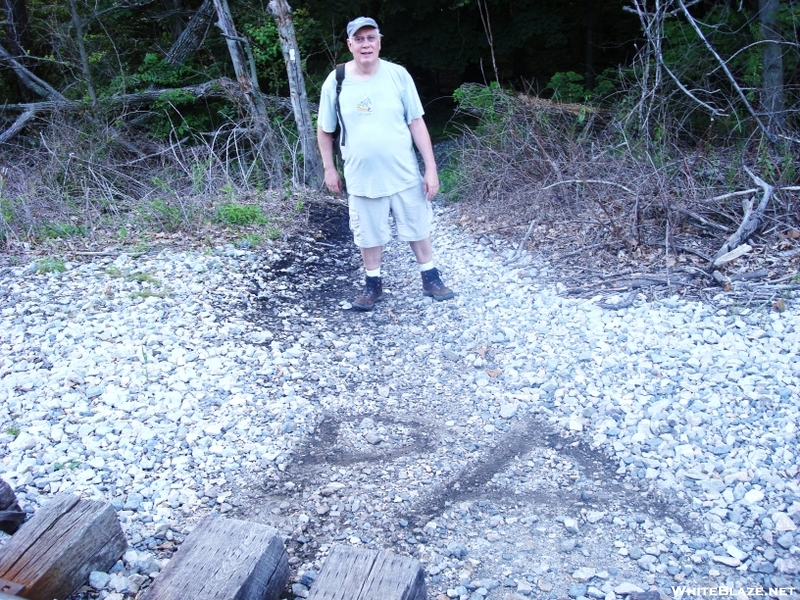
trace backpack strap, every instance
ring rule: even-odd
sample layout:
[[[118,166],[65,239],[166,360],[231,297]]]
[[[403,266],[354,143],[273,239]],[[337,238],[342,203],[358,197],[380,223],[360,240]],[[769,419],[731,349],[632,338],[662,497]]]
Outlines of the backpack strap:
[[[340,124],[341,129],[340,142],[341,147],[345,145],[346,133],[341,111],[339,98],[345,76],[345,64],[344,63],[336,65],[336,102],[335,107],[337,118]]]

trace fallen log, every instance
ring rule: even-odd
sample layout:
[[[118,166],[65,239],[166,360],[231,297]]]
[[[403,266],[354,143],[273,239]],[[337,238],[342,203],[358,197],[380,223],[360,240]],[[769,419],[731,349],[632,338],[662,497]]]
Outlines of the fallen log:
[[[743,203],[744,214],[740,225],[737,229],[726,241],[713,257],[712,266],[716,266],[717,261],[729,253],[742,246],[747,239],[760,228],[767,206],[775,191],[775,187],[765,182],[746,167],[744,167],[747,172],[762,190],[763,194],[758,206],[754,208],[753,198],[746,199]]]
[[[158,576],[142,598],[148,600],[276,600],[284,589],[289,578],[288,558],[281,537],[275,529],[260,524],[219,517],[206,517],[195,528],[179,548],[177,553]]]
[[[412,558],[399,556],[387,551],[377,551],[344,546],[336,546],[331,551],[309,593],[308,600],[425,600],[427,595],[423,571],[420,562]]]
[[[0,550],[0,579],[24,587],[17,595],[32,600],[62,600],[68,597],[87,581],[90,571],[108,571],[125,552],[127,544],[115,511],[108,503],[82,499],[67,493],[57,495],[34,514]]]

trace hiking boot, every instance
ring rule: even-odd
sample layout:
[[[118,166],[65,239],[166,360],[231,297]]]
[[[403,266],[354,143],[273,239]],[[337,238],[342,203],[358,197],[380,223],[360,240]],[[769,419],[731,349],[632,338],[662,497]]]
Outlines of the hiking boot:
[[[357,297],[352,303],[353,308],[363,311],[369,311],[373,309],[375,303],[379,301],[383,298],[382,283],[381,277],[376,277],[366,276],[366,285],[364,295]]]
[[[442,283],[438,269],[434,268],[429,270],[423,271],[421,273],[423,284],[423,295],[432,298],[437,301],[441,301],[451,299],[455,295],[453,291]]]

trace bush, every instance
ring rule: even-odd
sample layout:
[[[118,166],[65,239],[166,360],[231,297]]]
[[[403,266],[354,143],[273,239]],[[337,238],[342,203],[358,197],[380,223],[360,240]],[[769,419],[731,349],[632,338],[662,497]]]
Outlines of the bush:
[[[225,225],[232,226],[244,226],[256,224],[265,224],[267,221],[260,206],[256,205],[247,205],[234,202],[230,202],[216,206],[216,217],[219,222]]]

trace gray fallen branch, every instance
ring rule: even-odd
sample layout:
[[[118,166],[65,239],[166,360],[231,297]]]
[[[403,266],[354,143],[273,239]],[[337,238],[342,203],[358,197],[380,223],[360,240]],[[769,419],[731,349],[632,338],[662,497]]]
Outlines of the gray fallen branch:
[[[99,99],[99,106],[104,108],[135,107],[182,96],[189,96],[199,99],[220,99],[235,102],[243,101],[246,97],[236,82],[226,77],[222,77],[201,84],[176,88],[154,89],[128,94],[122,94]],[[0,105],[0,112],[21,112],[15,123],[0,135],[0,142],[6,142],[19,132],[27,121],[39,114],[57,111],[73,111],[88,110],[94,108],[87,102],[70,100],[59,94],[45,101],[37,102]],[[281,113],[291,112],[290,99],[264,95],[265,103],[271,108]],[[141,151],[137,151],[137,155],[144,156]]]
[[[749,198],[743,201],[744,214],[740,225],[736,231],[731,235],[713,257],[712,266],[714,261],[726,254],[737,248],[754,233],[760,228],[762,219],[767,206],[775,190],[774,186],[767,183],[757,176],[745,166],[746,171],[762,190],[762,197],[757,207],[753,209],[753,199]]]
[[[695,212],[682,208],[676,208],[679,212],[695,220],[708,227],[728,233],[731,230],[725,226],[708,220]],[[744,195],[739,193],[732,193],[725,196]],[[750,190],[746,193],[752,193]]]
[[[526,233],[521,241],[517,247],[514,253],[511,258],[504,262],[504,265],[507,266],[516,262],[520,259],[523,253],[524,248],[527,242],[531,235],[535,225],[538,221],[537,219],[533,219],[530,224]]]
[[[676,280],[673,276],[669,280],[665,277],[644,274],[635,277],[612,282],[615,287],[605,287],[601,289],[594,287],[571,288],[564,291],[566,295],[578,295],[604,293],[630,291],[647,287],[687,283],[693,279],[694,275],[686,273],[681,273],[685,276]],[[679,273],[673,273],[672,275],[682,275]]]
[[[5,131],[0,134],[0,143],[5,143],[23,129],[27,122],[37,115],[35,110],[31,109],[20,114],[12,125]]]
[[[750,272],[731,274],[729,277],[731,281],[742,281],[747,280],[762,279],[768,276],[769,271],[765,269],[759,269],[759,270]]]
[[[588,184],[592,183],[606,185],[620,188],[629,193],[635,196],[635,192],[629,188],[621,184],[612,181],[589,179],[574,179],[570,180],[565,180],[556,182],[542,188],[543,191],[553,188],[560,185],[573,184],[573,183]]]

